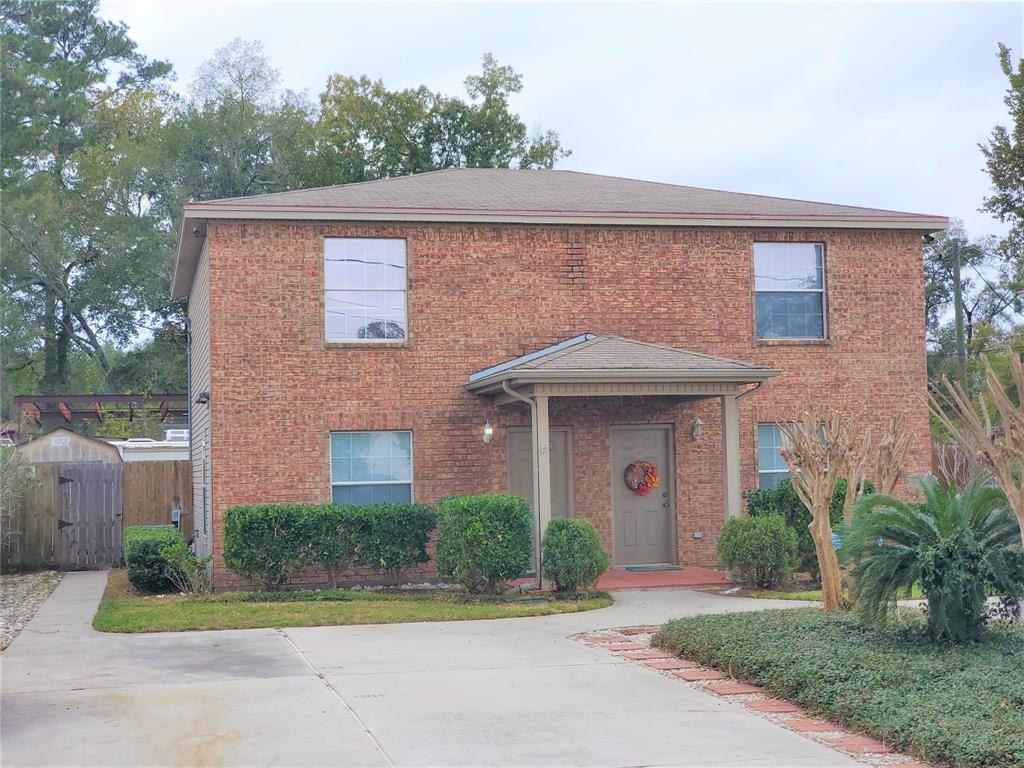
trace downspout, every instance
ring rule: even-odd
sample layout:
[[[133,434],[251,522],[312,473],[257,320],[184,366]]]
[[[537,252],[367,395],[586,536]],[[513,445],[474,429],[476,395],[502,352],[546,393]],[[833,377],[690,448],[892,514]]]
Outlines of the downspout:
[[[521,401],[529,405],[531,413],[531,441],[533,493],[534,535],[534,565],[537,588],[541,587],[541,550],[540,513],[538,503],[540,492],[539,465],[539,454],[537,420],[536,410],[537,406],[534,400],[512,389],[507,380],[502,380],[502,389],[508,396]]]
[[[192,340],[190,319],[186,316],[184,323],[186,346],[187,388],[187,424],[189,432],[190,461],[192,457],[192,452],[191,448],[192,442],[192,373],[191,362]]]
[[[190,468],[194,469],[193,433],[192,370],[191,360],[192,354],[192,339],[190,319],[186,316],[184,320],[186,347],[186,356],[187,378],[186,382],[187,398],[187,421],[189,440],[189,456]],[[188,538],[194,553],[196,549],[196,517],[194,506],[194,487],[188,488],[192,494],[190,506],[192,510],[193,530],[189,532]],[[203,535],[205,539],[206,532],[204,528]]]
[[[765,381],[757,381],[754,387],[736,395],[735,398],[737,402],[749,395],[757,391],[762,385]]]

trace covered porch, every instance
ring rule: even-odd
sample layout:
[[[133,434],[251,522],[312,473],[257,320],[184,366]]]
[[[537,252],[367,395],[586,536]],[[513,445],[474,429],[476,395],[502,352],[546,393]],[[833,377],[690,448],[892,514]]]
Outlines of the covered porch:
[[[709,477],[719,484],[710,512],[715,538],[726,517],[741,513],[739,401],[777,373],[772,369],[676,348],[615,337],[584,334],[471,374],[467,390],[491,400],[499,413],[504,405],[523,404],[528,410],[528,427],[509,426],[507,459],[510,491],[531,498],[535,517],[535,568],[541,573],[539,540],[553,515],[577,516],[595,520],[617,567],[648,565],[670,568],[687,564],[680,555],[689,527],[678,525],[691,511],[693,495],[680,490],[701,483],[706,495]],[[694,458],[705,427],[710,427],[720,445],[716,457]],[[574,426],[585,423],[591,427],[580,446],[573,446]],[[587,465],[574,482],[571,465],[575,457],[586,457]],[[589,507],[574,501],[573,486],[586,490]],[[638,403],[651,403],[650,410],[636,408]],[[694,538],[703,538],[703,530],[688,533]]]

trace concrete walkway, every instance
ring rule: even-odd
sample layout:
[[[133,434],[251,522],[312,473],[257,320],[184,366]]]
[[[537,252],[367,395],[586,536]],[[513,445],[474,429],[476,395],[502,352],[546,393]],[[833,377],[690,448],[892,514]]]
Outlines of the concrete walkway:
[[[2,744],[4,765],[287,765],[386,766],[391,765],[680,766],[854,766],[853,760],[774,725],[729,703],[622,659],[566,638],[581,631],[616,626],[658,623],[673,616],[774,606],[772,601],[753,601],[682,590],[628,591],[616,593],[616,606],[595,612],[538,618],[444,623],[128,635],[94,633],[89,624],[105,585],[105,573],[70,573],[2,658]]]

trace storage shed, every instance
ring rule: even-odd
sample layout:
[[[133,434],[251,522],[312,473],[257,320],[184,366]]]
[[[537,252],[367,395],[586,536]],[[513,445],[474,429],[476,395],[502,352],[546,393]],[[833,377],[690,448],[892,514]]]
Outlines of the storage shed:
[[[17,450],[24,455],[31,464],[39,464],[79,462],[121,464],[122,459],[117,447],[101,440],[79,433],[64,427],[59,427],[51,431],[19,445]]]

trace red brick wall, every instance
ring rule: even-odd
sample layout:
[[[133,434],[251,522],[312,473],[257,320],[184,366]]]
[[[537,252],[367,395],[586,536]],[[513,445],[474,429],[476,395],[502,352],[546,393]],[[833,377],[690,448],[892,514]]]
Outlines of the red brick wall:
[[[928,471],[929,455],[920,234],[910,232],[777,230],[694,228],[606,228],[538,226],[363,225],[213,220],[208,229],[210,255],[213,483],[217,588],[229,588],[241,582],[223,569],[221,513],[235,503],[329,500],[329,431],[410,428],[414,436],[415,499],[429,503],[444,495],[502,490],[507,482],[503,426],[526,423],[526,409],[495,405],[464,390],[470,372],[584,332],[615,334],[771,366],[782,373],[740,404],[743,488],[756,488],[756,423],[796,418],[804,410],[825,414],[838,409],[880,426],[899,410],[905,413],[911,436],[907,473]],[[575,513],[594,520],[611,550],[608,423],[676,423],[679,562],[713,564],[715,535],[724,515],[718,402],[594,398],[552,402],[552,423],[574,426]],[[324,236],[405,237],[409,262],[409,338],[403,346],[333,346],[323,343],[322,259]],[[759,343],[754,340],[752,242],[774,240],[825,242],[829,340],[824,343]],[[483,445],[479,431],[487,419],[499,428],[492,445]],[[698,412],[706,425],[704,437],[694,444],[688,433]]]

